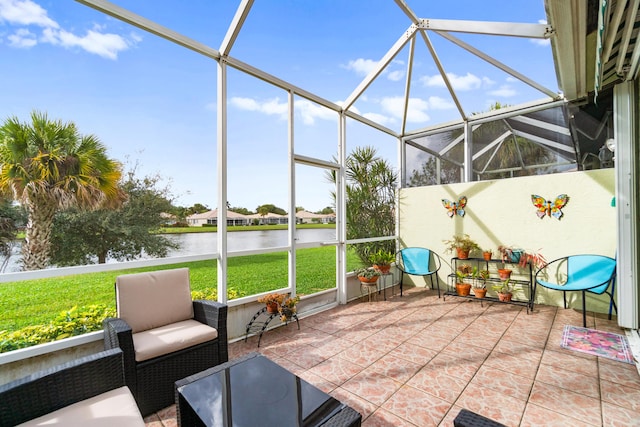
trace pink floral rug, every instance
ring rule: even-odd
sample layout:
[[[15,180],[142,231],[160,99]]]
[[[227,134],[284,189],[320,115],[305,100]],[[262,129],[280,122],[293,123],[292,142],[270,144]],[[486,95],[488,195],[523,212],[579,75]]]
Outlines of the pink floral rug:
[[[613,333],[586,328],[569,325],[566,325],[563,333],[561,347],[626,363],[635,364],[632,356],[626,336]]]

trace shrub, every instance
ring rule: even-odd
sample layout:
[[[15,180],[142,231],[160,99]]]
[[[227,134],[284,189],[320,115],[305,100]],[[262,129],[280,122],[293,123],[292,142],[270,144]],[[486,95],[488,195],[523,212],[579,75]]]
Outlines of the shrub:
[[[35,325],[26,327],[12,332],[4,331],[0,331],[0,353],[75,336],[102,329],[102,321],[107,317],[115,317],[116,314],[115,309],[107,307],[103,305],[92,305],[87,307],[83,307],[78,310],[76,305],[69,310],[61,312],[56,318],[45,325]]]
[[[207,288],[197,291],[192,291],[191,294],[193,300],[199,300],[204,299],[217,301],[217,288]],[[247,292],[237,290],[237,289],[230,287],[227,290],[227,299],[230,300],[236,299],[245,296]]]

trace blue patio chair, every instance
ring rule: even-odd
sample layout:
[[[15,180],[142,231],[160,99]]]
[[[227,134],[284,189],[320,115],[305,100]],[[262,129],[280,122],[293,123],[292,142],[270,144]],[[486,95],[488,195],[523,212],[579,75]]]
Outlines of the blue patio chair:
[[[617,312],[617,308],[615,304],[613,295],[615,291],[616,260],[607,256],[597,255],[573,255],[553,260],[536,272],[533,294],[534,301],[537,284],[546,288],[563,292],[564,304],[564,308],[567,309],[566,292],[573,291],[578,291],[582,292],[583,327],[586,327],[586,305],[585,298],[587,292],[599,295],[605,293],[610,296],[610,301],[608,317],[611,321],[612,307]],[[548,281],[542,280],[541,276],[546,272],[550,271],[548,266],[558,267],[561,262],[566,262],[566,281],[563,283],[553,283]],[[608,290],[611,285],[611,291]]]
[[[436,285],[440,299],[440,290],[438,277],[437,273],[441,266],[441,261],[439,255],[429,249],[418,247],[408,247],[397,252],[396,259],[396,266],[401,272],[400,285],[401,297],[403,289],[403,278],[404,274],[427,277],[430,277],[431,283],[431,287],[433,290],[433,276],[436,275]]]

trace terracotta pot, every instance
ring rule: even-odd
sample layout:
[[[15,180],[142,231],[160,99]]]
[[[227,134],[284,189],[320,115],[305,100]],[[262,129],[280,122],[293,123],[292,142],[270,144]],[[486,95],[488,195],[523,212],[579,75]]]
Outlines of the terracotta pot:
[[[487,251],[483,252],[483,259],[486,261],[490,261],[492,257],[492,252],[490,251]]]
[[[498,269],[498,272],[500,279],[507,279],[510,277],[512,270],[508,269]]]
[[[370,284],[368,283],[373,283],[377,282],[378,278],[378,276],[375,276],[368,278],[362,276],[358,276],[358,280],[359,279],[361,283]]]
[[[498,297],[499,301],[506,302],[507,302],[511,301],[512,297],[512,293],[510,292],[508,293],[498,293]]]
[[[274,302],[272,303],[267,303],[266,306],[267,308],[267,312],[271,314],[278,313],[278,303]]]
[[[457,258],[460,259],[468,259],[470,250],[464,250],[460,248],[456,248],[457,254]]]
[[[483,298],[486,296],[487,290],[486,288],[478,288],[474,289],[474,294],[476,298]]]
[[[462,283],[456,283],[456,293],[460,296],[466,296],[470,295],[471,285],[472,284]]]
[[[391,266],[387,264],[388,265],[380,265],[374,264],[373,267],[376,271],[378,271],[382,274],[388,274],[390,270]]]

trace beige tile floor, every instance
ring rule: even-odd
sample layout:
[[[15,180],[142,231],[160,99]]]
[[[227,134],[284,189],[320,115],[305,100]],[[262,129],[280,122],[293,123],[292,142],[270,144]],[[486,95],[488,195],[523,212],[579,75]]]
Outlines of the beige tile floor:
[[[575,310],[537,305],[531,315],[525,308],[511,305],[483,303],[450,297],[445,301],[429,290],[415,288],[405,292],[402,298],[397,294],[386,301],[357,302],[302,319],[300,331],[292,324],[266,332],[258,350],[256,336],[230,345],[230,359],[257,350],[304,379],[356,409],[362,414],[364,427],[391,426],[450,426],[462,407],[510,426],[640,426],[640,377],[635,366],[560,348],[563,327],[567,324],[582,326],[581,312]],[[148,427],[176,426],[175,405],[146,418]],[[589,315],[587,327],[622,333],[616,325],[604,316]]]

